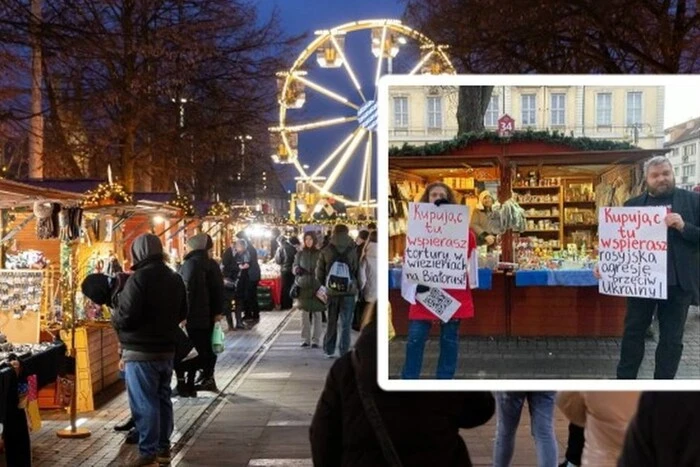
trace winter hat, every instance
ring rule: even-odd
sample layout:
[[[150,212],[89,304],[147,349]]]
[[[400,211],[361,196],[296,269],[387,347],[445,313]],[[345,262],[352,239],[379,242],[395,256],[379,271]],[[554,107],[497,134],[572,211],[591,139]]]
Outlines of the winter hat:
[[[187,242],[187,246],[192,250],[207,250],[208,234],[200,233],[190,238]]]
[[[160,257],[161,259],[163,255],[163,246],[158,236],[149,233],[140,235],[133,241],[131,248],[132,264],[132,269],[138,268],[141,262],[147,259]]]
[[[489,197],[495,202],[495,199],[491,193],[487,190],[484,190],[479,193],[478,198],[478,206],[476,206],[480,209],[484,209],[483,202],[484,198],[488,196]]]
[[[358,234],[358,238],[366,241],[369,237],[370,233],[369,230],[361,230]]]
[[[109,278],[106,274],[95,273],[94,274],[90,274],[85,278],[81,284],[81,289],[83,294],[96,304],[103,305],[108,303],[111,295],[111,288]]]

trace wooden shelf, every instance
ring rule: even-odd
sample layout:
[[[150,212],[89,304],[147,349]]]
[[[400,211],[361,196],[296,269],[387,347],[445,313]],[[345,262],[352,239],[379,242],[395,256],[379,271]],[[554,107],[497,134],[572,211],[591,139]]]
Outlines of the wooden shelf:
[[[580,205],[595,205],[596,202],[594,201],[564,201],[564,204],[567,205],[579,204]]]
[[[522,232],[520,232],[521,234],[526,233],[557,233],[557,234],[561,231],[558,229],[540,230],[534,229],[536,230],[526,230]]]
[[[526,215],[525,217],[528,219],[558,219],[562,216],[558,215],[542,216],[530,216]]]
[[[534,187],[526,186],[515,186],[511,188],[514,190],[536,190],[541,189],[539,190],[546,189],[558,189],[562,187],[558,185],[555,186],[532,186]]]
[[[565,224],[564,227],[567,228],[596,228],[599,226],[596,224]]]
[[[559,205],[559,201],[543,202],[522,202],[518,201],[517,203],[520,205]]]

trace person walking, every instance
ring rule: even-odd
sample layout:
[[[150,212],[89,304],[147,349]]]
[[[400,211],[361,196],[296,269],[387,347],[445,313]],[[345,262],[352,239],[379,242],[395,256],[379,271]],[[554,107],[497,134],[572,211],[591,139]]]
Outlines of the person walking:
[[[654,156],[643,165],[647,189],[645,193],[624,203],[626,207],[664,206],[669,211],[664,220],[668,227],[667,274],[667,300],[628,297],[621,348],[620,360],[617,369],[617,379],[636,379],[645,352],[645,337],[655,311],[659,324],[659,339],[656,351],[654,379],[675,379],[683,350],[683,338],[689,306],[700,299],[700,194],[676,188],[673,167],[669,159],[664,156]],[[593,273],[600,279],[600,271],[596,268]]]
[[[565,453],[565,460],[557,467],[579,467],[581,464],[581,460],[585,443],[584,428],[573,423],[569,423],[568,428],[567,446]]]
[[[353,323],[357,323],[357,328],[359,329],[363,320],[363,314],[369,305],[377,301],[377,270],[378,266],[377,261],[377,231],[372,231],[369,235],[367,240],[363,245],[360,257],[359,282],[361,299],[356,308]]]
[[[405,467],[444,466],[472,466],[467,447],[459,432],[460,428],[473,428],[485,424],[494,414],[494,401],[490,392],[384,392],[377,385],[377,335],[376,303],[368,311],[367,325],[363,328],[353,351],[345,354],[334,363],[329,372],[309,429],[313,466],[375,467],[401,465]]]
[[[113,298],[114,310],[111,319],[121,345],[125,371],[127,392],[131,411],[139,437],[139,458],[131,465],[140,466],[152,466],[170,462],[170,439],[173,429],[173,412],[170,387],[178,326],[187,317],[187,299],[185,285],[181,277],[165,264],[162,245],[157,235],[143,234],[136,238],[131,246],[132,268],[134,272],[126,281],[123,290]]]
[[[527,400],[531,421],[531,432],[535,441],[538,463],[538,467],[552,467],[557,465],[557,444],[554,432],[554,422],[555,392],[496,392],[497,417],[496,436],[493,454],[493,467],[509,467],[513,459],[516,435],[524,403]]]
[[[324,339],[324,350],[327,358],[334,358],[337,343],[339,355],[342,356],[350,350],[350,334],[353,314],[358,291],[358,276],[359,262],[353,240],[350,236],[347,225],[337,224],[333,229],[329,244],[322,249],[315,270],[317,280],[325,286],[328,296],[327,310],[328,318],[326,333]]]
[[[280,266],[281,280],[281,309],[286,310],[291,309],[293,304],[290,292],[295,280],[293,269],[294,262],[297,251],[297,246],[299,243],[295,236],[289,239],[281,235],[278,239],[279,248],[277,250],[274,260]],[[296,239],[295,244],[291,242]]]
[[[452,379],[456,370],[459,346],[459,329],[461,320],[472,318],[474,314],[474,308],[470,289],[478,287],[478,256],[476,252],[476,237],[470,228],[464,235],[468,238],[467,257],[467,269],[468,283],[466,287],[459,289],[445,289],[445,292],[461,303],[460,307],[454,314],[451,320],[445,323],[439,320],[437,316],[416,300],[416,295],[428,292],[430,288],[422,284],[412,284],[405,280],[402,284],[402,297],[410,303],[408,333],[406,344],[406,355],[402,372],[402,379],[416,379],[420,377],[426,340],[433,322],[440,321],[441,330],[440,343],[440,353],[438,361],[436,375],[436,379]],[[420,200],[423,203],[433,203],[439,206],[446,204],[456,204],[454,194],[450,187],[440,182],[435,182],[427,186]]]
[[[188,240],[187,244],[190,251],[184,258],[180,273],[186,285],[187,290],[188,308],[186,329],[189,337],[194,344],[199,356],[198,361],[201,366],[202,375],[199,381],[200,385],[197,390],[218,392],[214,376],[217,357],[212,348],[212,337],[215,323],[220,318],[223,307],[223,277],[219,266],[211,257],[211,251],[213,244],[211,237],[203,233],[194,236]]]
[[[299,289],[298,296],[294,302],[294,306],[302,312],[302,347],[319,348],[322,332],[322,313],[326,305],[316,297],[316,292],[322,285],[315,276],[315,268],[321,253],[316,247],[317,237],[313,232],[306,232],[303,237],[304,243],[303,249],[296,254],[293,269],[295,280],[294,285]]]
[[[700,443],[697,442],[700,431],[700,392],[658,391],[660,392],[646,392],[641,395],[636,414],[629,425],[620,457],[618,461],[618,467],[656,467],[677,466],[700,467]]]
[[[621,452],[627,428],[636,411],[640,395],[638,391],[618,392],[584,391],[586,392],[562,392],[558,394],[557,405],[564,415],[573,423],[584,428],[585,443],[582,458],[581,465],[587,467],[614,466]]]

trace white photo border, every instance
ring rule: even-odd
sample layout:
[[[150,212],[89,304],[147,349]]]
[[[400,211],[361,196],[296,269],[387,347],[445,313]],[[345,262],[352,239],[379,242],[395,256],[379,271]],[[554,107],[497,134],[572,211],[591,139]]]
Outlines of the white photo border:
[[[388,145],[389,113],[389,86],[482,86],[486,85],[501,86],[652,86],[691,86],[700,87],[700,75],[420,75],[385,75],[380,79],[378,93],[378,129],[377,199],[378,251],[378,354],[378,385],[386,391],[494,391],[589,390],[622,391],[636,390],[653,391],[680,391],[697,390],[700,386],[700,380],[689,379],[661,380],[569,379],[510,379],[412,380],[389,379],[388,307],[389,303],[388,217],[389,177]],[[700,114],[700,103],[695,104]]]

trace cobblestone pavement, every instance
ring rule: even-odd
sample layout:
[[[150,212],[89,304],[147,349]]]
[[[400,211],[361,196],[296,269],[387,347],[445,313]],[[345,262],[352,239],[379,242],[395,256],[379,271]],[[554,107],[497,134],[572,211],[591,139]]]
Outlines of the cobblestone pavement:
[[[65,466],[96,466],[119,465],[124,462],[137,457],[137,448],[123,443],[124,435],[114,432],[113,426],[127,419],[130,414],[126,392],[121,390],[115,397],[95,411],[78,415],[78,421],[83,422],[81,426],[90,430],[92,434],[89,438],[81,440],[58,439],[55,432],[69,425],[69,418],[64,411],[42,412],[43,425],[40,431],[32,435],[33,466],[50,467]],[[281,329],[289,315],[289,311],[262,312],[260,322],[251,330],[226,333],[225,352],[219,355],[216,370],[216,380],[220,388],[227,386],[251,362],[255,355],[275,333]],[[175,453],[187,440],[191,429],[216,400],[215,393],[199,392],[196,399],[174,399],[175,429],[172,439]]]
[[[221,465],[221,460],[226,458],[225,465],[235,467],[271,466],[300,467],[312,466],[308,434],[310,422],[328,370],[334,361],[323,357],[320,350],[303,349],[299,348],[300,318],[296,316],[290,320],[285,329],[255,365],[238,381],[227,390],[225,397],[174,461],[179,466],[210,466]],[[479,428],[460,432],[469,448],[475,466],[491,466],[495,424],[494,418],[487,424]],[[514,466],[536,466],[535,447],[530,435],[528,413],[524,410],[516,442]],[[555,423],[560,452],[563,454],[569,425],[557,411]]]
[[[462,337],[460,341],[459,362],[455,378],[460,379],[592,379],[615,378],[620,352],[620,338],[529,338],[504,337],[490,338]],[[700,313],[697,307],[691,307],[686,324],[683,354],[676,379],[700,379]],[[655,323],[654,337],[646,340],[645,355],[639,374],[639,379],[649,379],[653,377],[655,351],[658,340],[658,324]],[[439,339],[431,338],[426,345],[421,377],[434,378],[439,352]],[[390,343],[390,378],[399,378],[405,354],[405,338],[397,338]]]

